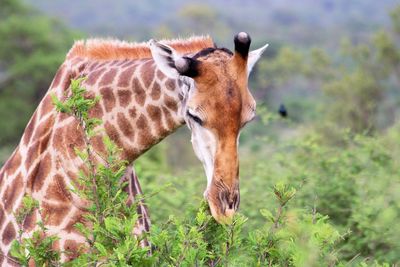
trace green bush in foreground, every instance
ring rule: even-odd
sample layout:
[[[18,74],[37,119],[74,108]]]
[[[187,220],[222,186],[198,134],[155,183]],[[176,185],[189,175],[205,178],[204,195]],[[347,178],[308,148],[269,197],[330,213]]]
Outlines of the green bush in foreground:
[[[301,209],[290,209],[288,205],[296,194],[296,189],[279,181],[272,189],[276,199],[276,210],[262,209],[263,222],[258,229],[253,229],[246,234],[242,230],[248,219],[239,213],[230,225],[218,225],[209,213],[207,205],[204,201],[198,209],[191,210],[183,217],[172,216],[164,223],[153,224],[151,232],[139,237],[132,235],[138,217],[135,205],[125,205],[128,196],[123,190],[124,184],[119,183],[127,163],[119,159],[119,149],[106,137],[104,141],[107,151],[106,164],[96,165],[91,159],[90,137],[97,133],[93,130],[101,122],[87,116],[89,109],[96,103],[97,99],[84,99],[85,89],[80,86],[82,79],[71,82],[72,95],[63,103],[54,98],[57,110],[68,113],[78,120],[85,134],[86,148],[82,151],[75,151],[85,164],[86,171],[81,171],[78,182],[82,187],[73,189],[75,193],[88,200],[91,204],[85,217],[92,227],[90,228],[82,224],[76,224],[76,228],[87,238],[86,250],[77,259],[65,264],[59,263],[60,254],[69,252],[54,252],[51,248],[56,237],[46,235],[46,230],[41,223],[32,238],[21,238],[13,243],[12,256],[24,266],[33,261],[40,266],[214,266],[346,266],[337,257],[336,245],[342,238],[339,232],[328,222],[328,218],[318,213],[314,210],[309,212]],[[39,207],[33,199],[25,198],[25,207],[16,214],[17,218],[22,218]],[[141,248],[140,241],[146,238],[153,246]]]

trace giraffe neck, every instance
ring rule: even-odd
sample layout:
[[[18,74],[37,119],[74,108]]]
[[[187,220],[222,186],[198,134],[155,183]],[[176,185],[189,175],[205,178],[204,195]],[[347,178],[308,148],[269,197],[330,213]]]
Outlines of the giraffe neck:
[[[125,60],[98,62],[89,62],[84,59],[75,59],[64,63],[60,68],[48,92],[39,105],[28,125],[17,149],[0,171],[0,240],[0,254],[7,255],[11,245],[11,241],[16,238],[19,227],[13,215],[21,206],[22,197],[27,193],[39,201],[45,224],[49,234],[56,234],[61,238],[57,243],[60,248],[72,249],[69,244],[83,243],[84,239],[74,227],[74,223],[80,220],[85,203],[69,190],[77,177],[78,170],[82,168],[82,161],[76,156],[75,149],[84,148],[83,134],[76,119],[66,114],[56,112],[51,101],[51,94],[55,94],[61,99],[67,97],[71,77],[88,76],[83,85],[88,91],[88,96],[101,95],[101,99],[90,112],[90,116],[99,118],[104,122],[101,126],[114,142],[123,149],[123,158],[131,162],[152,146],[171,133],[184,123],[181,111],[183,102],[180,93],[182,85],[178,80],[169,79],[158,70],[152,60]],[[40,217],[36,211],[24,221],[23,234],[30,235]],[[97,135],[90,140],[94,148],[100,154],[104,149],[102,137]],[[0,262],[5,263],[4,258],[0,257]]]
[[[89,62],[81,74],[88,78],[82,85],[88,89],[89,94],[101,95],[101,99],[91,112],[89,116],[100,118],[103,122],[102,126],[107,134],[117,145],[123,149],[123,158],[131,162],[164,138],[173,132],[184,123],[182,112],[183,104],[183,98],[181,94],[183,85],[179,80],[169,79],[158,69],[152,59],[142,60],[121,60],[102,62]],[[96,149],[102,150],[101,140],[93,140]]]

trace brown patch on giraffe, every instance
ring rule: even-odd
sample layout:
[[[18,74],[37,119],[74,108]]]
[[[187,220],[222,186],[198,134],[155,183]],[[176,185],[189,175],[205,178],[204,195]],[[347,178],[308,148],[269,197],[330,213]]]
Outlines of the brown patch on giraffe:
[[[4,169],[5,167],[4,168],[5,164],[0,170],[0,189],[3,188],[6,181],[5,181],[6,179],[2,177],[7,177],[8,175],[8,171]]]
[[[60,240],[55,240],[52,244],[52,249],[56,251],[60,251]]]
[[[129,86],[130,86],[131,81],[135,71],[135,66],[130,66],[119,75],[118,86],[121,87],[125,88]]]
[[[67,255],[67,260],[72,260],[78,257],[79,256],[79,252],[81,245],[81,244],[71,239],[69,239],[65,241],[64,246],[64,250],[66,251],[65,255]]]
[[[144,84],[145,88],[149,88],[151,84],[154,79],[154,72],[155,68],[153,63],[155,62],[153,60],[149,60],[142,65],[141,70],[141,74],[140,76]]]
[[[35,142],[29,146],[26,156],[25,165],[26,169],[28,169],[32,166],[34,161],[38,159],[40,156],[46,149],[48,145],[48,142],[50,138],[50,133],[47,134],[47,135],[40,139]]]
[[[143,106],[145,102],[146,97],[146,93],[145,92],[141,86],[141,85],[138,79],[136,78],[134,78],[133,81],[133,90],[135,97],[136,102],[141,106]]]
[[[137,115],[136,109],[133,107],[134,108],[130,108],[128,112],[129,112],[130,117],[133,119],[135,119]]]
[[[48,113],[52,110],[53,110],[54,106],[50,95],[48,95],[42,100],[40,112],[41,116]]]
[[[13,226],[12,222],[9,222],[5,229],[3,230],[2,241],[4,245],[8,245],[11,241],[15,239],[16,235],[16,231],[14,225]]]
[[[136,125],[139,130],[143,130],[147,128],[148,128],[147,122],[145,117],[142,115],[140,115],[136,122]]]
[[[2,228],[6,218],[6,214],[2,205],[0,203],[0,229]]]
[[[87,79],[85,81],[85,85],[93,85],[97,82],[99,78],[103,73],[106,69],[107,68],[101,68],[88,74]]]
[[[36,120],[37,112],[35,111],[32,117],[25,130],[23,138],[23,141],[25,145],[29,145],[28,144],[34,131],[36,123]]]
[[[137,157],[141,155],[139,150],[135,148],[131,147],[127,147],[123,152],[121,156],[121,158],[129,161],[130,162],[134,161]]]
[[[116,101],[113,91],[111,87],[102,87],[100,91],[106,112],[109,112],[115,107]]]
[[[38,215],[36,210],[31,212],[25,217],[25,218],[23,222],[23,230],[27,232],[33,231],[37,224],[37,215]]]
[[[170,130],[169,132],[168,129],[164,128],[164,126],[160,124],[159,126],[158,124],[157,131],[157,132],[160,138],[161,139],[165,137],[169,134]]]
[[[156,73],[157,78],[161,81],[166,77],[160,70],[157,70]]]
[[[64,179],[61,175],[57,174],[53,176],[51,181],[48,187],[46,192],[45,199],[57,201],[61,202],[65,202],[64,203],[69,201],[69,193],[66,187],[66,185]]]
[[[116,66],[120,63],[120,60],[113,60],[109,62],[109,66],[111,67]]]
[[[100,118],[102,117],[104,113],[101,105],[100,102],[97,102],[89,111],[89,116],[92,118]]]
[[[68,144],[68,153],[71,159],[77,158],[76,157],[75,149],[79,149],[83,147],[85,145],[84,138],[84,134],[82,129],[78,122],[75,120],[65,127],[64,136],[64,141],[67,146]]]
[[[141,146],[147,150],[148,149],[155,143],[155,139],[154,138],[151,134],[150,131],[147,131],[147,133],[143,133],[138,136],[138,142]]]
[[[71,79],[74,78],[74,77],[71,71],[69,71],[68,70],[67,75],[65,75],[61,83],[60,87],[63,91],[61,92],[65,93],[69,87],[71,83]]]
[[[166,120],[168,129],[170,129],[170,130],[174,128],[175,127],[175,123],[169,110],[165,107],[162,108],[162,109]]]
[[[134,61],[130,59],[122,59],[124,60],[119,60],[118,68],[119,67],[120,67],[124,69],[128,67],[132,67],[134,65]]]
[[[71,69],[71,74],[72,78],[75,78],[82,77],[83,71],[84,71],[87,64],[84,62],[82,62],[82,59],[78,59],[80,60],[76,60],[76,62],[71,62],[71,66],[73,66],[72,71]],[[85,74],[86,76],[86,73]]]
[[[101,68],[105,67],[107,70],[107,63],[109,62],[105,61],[103,61],[100,63],[99,64],[97,67],[97,68]]]
[[[174,91],[176,87],[176,83],[174,79],[172,79],[168,78],[165,83],[166,88],[171,91]]]
[[[63,229],[69,233],[80,233],[76,227],[75,225],[78,223],[82,223],[83,225],[87,225],[87,222],[86,222],[82,212],[80,210],[76,210],[69,220],[65,228]]]
[[[118,62],[117,66],[119,67],[123,65],[130,60],[126,59],[122,59],[124,60],[118,60]]]
[[[56,74],[54,78],[50,87],[51,88],[59,87],[57,86],[59,85],[61,80],[64,75],[65,67],[64,65],[61,65]]]
[[[51,204],[44,201],[42,201],[41,206],[41,211],[43,222],[47,225],[57,225],[61,224],[64,219],[67,215],[71,207],[70,205],[66,205],[62,203],[58,203],[57,205]]]
[[[157,100],[159,99],[161,95],[161,91],[160,86],[158,83],[154,83],[151,91],[151,94],[150,94],[153,100]]]
[[[12,156],[6,163],[4,166],[4,170],[8,170],[7,171],[8,174],[12,174],[20,167],[21,161],[21,155],[19,151],[20,150],[16,150],[16,151]],[[1,179],[1,181],[2,183],[4,179]]]
[[[175,99],[167,95],[164,95],[164,102],[167,107],[171,110],[175,112],[177,112],[178,108],[178,107],[177,103]]]
[[[98,135],[96,135],[90,139],[90,143],[91,143],[95,151],[101,155],[105,155],[106,153],[106,149],[103,140],[102,136]]]
[[[41,145],[40,146],[40,152],[43,152],[47,146],[49,138],[49,136],[48,132],[52,130],[52,126],[54,125],[54,118],[55,117],[51,116],[44,121],[40,123],[37,127],[34,135],[32,140],[38,140],[42,138],[42,140],[40,140]]]
[[[134,135],[133,127],[132,126],[128,119],[127,119],[123,113],[118,113],[117,116],[117,122],[119,126],[119,127],[123,133],[126,137],[132,138]]]
[[[110,138],[112,140],[120,147],[124,147],[122,145],[122,142],[119,136],[119,132],[118,131],[111,123],[107,122],[105,124],[105,129],[107,134]]]
[[[101,86],[105,86],[110,85],[113,81],[116,75],[117,71],[117,69],[113,68],[112,69],[105,73],[102,78],[100,85]]]
[[[52,165],[51,158],[50,154],[46,154],[42,159],[39,164],[39,166],[36,174],[35,177],[31,177],[33,178],[32,186],[32,190],[35,192],[39,191],[42,188],[45,181],[48,177],[49,174],[51,170]]]
[[[99,62],[94,62],[88,66],[89,71],[93,71],[95,68],[96,70],[96,68],[99,64]]]
[[[95,92],[91,91],[86,91],[84,94],[84,98],[87,99],[94,99],[96,95],[95,96]]]
[[[126,61],[125,62],[125,63],[120,66],[123,68],[127,68],[132,67],[136,68],[137,66],[136,61],[128,60]]]
[[[44,136],[41,138],[40,142],[41,146],[40,144],[40,151],[39,149],[40,154],[43,154],[48,147],[48,143],[50,139],[51,135],[51,132],[48,133]],[[54,119],[50,120],[53,121],[53,120]],[[53,125],[53,123],[50,124]]]
[[[66,113],[58,113],[58,122],[61,122],[67,119],[71,118],[71,115],[70,115]]]
[[[20,195],[23,189],[23,184],[22,175],[19,173],[14,179],[8,187],[7,187],[3,196],[3,204],[5,209],[7,213],[11,212],[15,203],[17,199]]]
[[[161,117],[161,109],[158,107],[153,105],[149,105],[146,110],[149,115],[151,119],[151,120],[156,121],[160,121]]]
[[[27,183],[26,187],[32,190],[34,181],[39,168],[39,164],[35,164],[29,173],[28,172],[27,179],[26,178],[27,182]]]
[[[117,93],[120,105],[123,107],[125,107],[129,105],[131,101],[132,91],[128,90],[118,90]]]
[[[154,138],[152,135],[146,119],[143,115],[140,115],[136,122],[136,125],[139,130],[138,141],[141,146],[147,148],[154,142]]]
[[[52,148],[54,149],[60,154],[64,157],[67,157],[68,155],[66,147],[65,149],[66,142],[64,142],[64,133],[65,129],[63,128],[57,128],[53,135],[55,137],[53,138],[52,139]]]

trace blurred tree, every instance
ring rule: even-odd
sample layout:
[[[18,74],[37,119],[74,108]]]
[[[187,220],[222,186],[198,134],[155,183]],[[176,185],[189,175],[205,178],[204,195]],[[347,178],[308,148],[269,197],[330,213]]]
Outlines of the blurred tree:
[[[392,22],[393,30],[398,34],[400,34],[400,5],[397,5],[390,13],[391,18]]]
[[[305,123],[316,126],[317,130],[323,132],[326,139],[335,142],[340,140],[334,137],[344,129],[348,129],[353,133],[367,132],[371,134],[376,130],[386,128],[395,122],[396,113],[400,112],[398,106],[400,102],[398,90],[400,86],[400,52],[397,35],[400,31],[400,5],[391,12],[393,31],[382,30],[370,35],[368,40],[360,44],[354,43],[348,39],[342,40],[341,53],[331,51],[327,52],[320,48],[314,48],[307,51],[300,51],[288,46],[282,46],[272,58],[262,60],[259,65],[259,73],[264,73],[256,77],[256,87],[260,87],[256,94],[261,103],[264,102],[276,109],[281,102],[285,103],[290,112],[292,121]]]
[[[304,67],[304,58],[302,54],[291,47],[285,46],[280,48],[275,57],[271,60],[262,60],[259,64],[258,68],[260,73],[263,73],[263,76],[258,76],[258,81],[260,85],[264,87],[273,86],[281,86],[290,81],[296,76],[300,76],[301,71]]]
[[[217,10],[206,4],[202,3],[190,3],[183,6],[178,12],[178,20],[172,23],[174,25],[171,25],[174,29],[177,35],[189,35],[196,34],[201,35],[210,34],[216,41],[227,40],[232,40],[232,35],[230,27],[226,24],[226,20],[217,12]]]
[[[375,119],[377,106],[382,97],[381,89],[377,80],[372,77],[369,73],[362,69],[357,69],[357,70],[344,74],[336,80],[336,79],[326,83],[323,88],[327,97],[326,114],[326,120],[335,122],[338,126],[351,129],[354,132],[360,133],[364,131],[371,131],[375,129]]]
[[[179,16],[184,19],[185,19],[187,24],[185,26],[190,30],[188,31],[197,32],[207,31],[214,26],[214,22],[218,19],[216,10],[215,10],[208,6],[203,4],[188,4],[183,7],[179,12]]]
[[[36,11],[28,7],[19,0],[2,0],[0,15],[0,56],[0,117],[3,118],[0,122],[0,146],[14,146],[19,139],[22,132],[31,114],[37,105],[42,96],[47,90],[53,76],[73,41],[73,36],[71,32],[61,24],[57,20],[45,17]]]
[[[349,128],[352,132],[359,133],[366,131],[371,132],[379,128],[379,124],[378,120],[380,107],[387,105],[387,98],[393,97],[390,93],[393,88],[392,77],[397,77],[397,88],[400,84],[399,76],[400,74],[400,51],[395,41],[393,34],[384,30],[380,30],[373,35],[369,42],[358,45],[354,45],[348,40],[342,41],[342,55],[336,70],[332,69],[328,71],[335,73],[332,77],[327,79],[323,87],[327,101],[326,110],[327,119],[333,122],[340,127]],[[397,12],[400,14],[400,9],[396,7]]]

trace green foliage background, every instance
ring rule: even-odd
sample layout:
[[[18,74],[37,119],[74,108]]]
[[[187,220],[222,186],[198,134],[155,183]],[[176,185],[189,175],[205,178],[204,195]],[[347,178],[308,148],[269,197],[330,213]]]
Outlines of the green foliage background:
[[[39,2],[31,3],[53,15],[48,16],[18,0],[0,0],[0,163],[4,162],[16,145],[29,118],[46,90],[74,39],[93,33],[115,35],[128,39],[145,40],[151,37],[166,37],[196,33],[210,33],[221,43],[230,48],[233,33],[244,29],[253,35],[254,48],[266,41],[270,46],[251,77],[251,88],[257,99],[258,118],[244,130],[241,136],[241,213],[248,218],[242,229],[243,234],[252,233],[266,224],[266,210],[275,213],[274,185],[284,182],[297,189],[296,197],[288,204],[285,219],[289,226],[283,234],[296,234],[296,240],[292,252],[281,250],[275,255],[298,255],[289,262],[297,266],[321,266],[321,258],[314,257],[315,245],[309,236],[301,236],[313,230],[313,214],[319,213],[319,219],[330,224],[338,234],[330,250],[338,260],[334,264],[350,266],[377,265],[384,262],[394,265],[400,264],[400,225],[400,138],[399,106],[400,70],[400,6],[391,1],[355,1],[346,5],[347,1],[322,1],[321,7],[305,0],[288,8],[288,3],[277,4],[272,0],[270,11],[265,1],[251,1],[246,8],[234,3],[222,5],[209,2],[182,4],[173,0],[164,10],[174,10],[175,17],[160,11],[151,13],[152,7],[139,0],[131,6],[140,21],[148,23],[113,22],[89,24],[108,16],[92,1],[85,1],[81,11],[91,9],[95,14],[92,21],[72,8],[66,16],[69,26],[55,18],[69,1]],[[171,185],[147,200],[154,225],[160,227],[174,216],[173,222],[184,220],[197,208],[206,184],[203,170],[192,154],[187,130],[181,129],[138,160],[136,166],[144,192],[158,191],[166,185]],[[288,107],[289,119],[281,119],[276,114],[276,110],[282,101]],[[261,20],[255,26],[249,22],[249,13]],[[182,222],[169,224],[170,233],[178,229]],[[123,1],[114,8],[124,14]],[[347,9],[352,16],[346,17],[339,11]],[[78,33],[69,27],[78,28],[89,33]],[[318,35],[322,26],[327,26],[325,34]],[[180,243],[179,236],[174,242]]]

